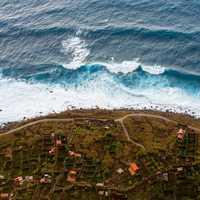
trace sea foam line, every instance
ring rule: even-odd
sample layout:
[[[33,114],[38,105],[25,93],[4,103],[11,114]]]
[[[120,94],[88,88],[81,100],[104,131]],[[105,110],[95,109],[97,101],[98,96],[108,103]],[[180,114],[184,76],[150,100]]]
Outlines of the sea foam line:
[[[24,117],[29,118],[48,114],[54,112],[60,112],[67,109],[78,108],[95,108],[97,107],[105,109],[118,109],[122,108],[143,109],[154,109],[163,111],[170,110],[174,112],[185,113],[186,111],[193,116],[200,117],[200,111],[198,99],[169,88],[157,90],[157,88],[149,90],[143,90],[142,92],[138,89],[128,91],[113,81],[105,78],[106,79],[89,81],[85,85],[81,85],[76,88],[65,88],[58,85],[36,84],[31,84],[26,82],[9,79],[0,79],[0,124],[13,121],[22,120]],[[169,97],[165,95],[170,93]]]

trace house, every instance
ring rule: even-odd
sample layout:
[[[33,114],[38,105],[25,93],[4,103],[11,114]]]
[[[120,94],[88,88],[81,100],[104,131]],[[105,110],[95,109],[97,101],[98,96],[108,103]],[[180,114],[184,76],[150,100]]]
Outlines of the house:
[[[52,133],[51,136],[53,140],[55,137],[55,133]]]
[[[58,139],[56,141],[56,146],[61,146],[62,144],[62,140]]]
[[[163,178],[163,180],[167,182],[169,179],[168,173],[167,172],[162,174]]]
[[[67,152],[69,153],[69,156],[74,157],[76,157],[81,158],[81,154],[79,153],[74,152],[72,151]]]
[[[11,200],[14,195],[12,194],[14,193],[0,193],[0,200]]]
[[[97,182],[96,187],[104,187],[104,183],[98,183]]]
[[[34,181],[33,176],[25,176],[25,181],[29,182],[33,182]]]
[[[184,134],[185,132],[181,127],[178,132],[178,134]]]
[[[104,191],[98,191],[98,195],[101,196],[105,195],[104,194]]]
[[[111,128],[108,126],[103,127],[107,130]]]
[[[132,177],[134,175],[138,172],[139,168],[138,165],[134,162],[132,162],[129,167],[128,170]]]
[[[4,180],[6,178],[2,175],[0,175],[0,180]]]
[[[65,144],[66,140],[65,136],[62,134],[57,134],[53,133],[52,132],[51,137],[54,142],[54,145],[58,147],[63,146]]]
[[[15,178],[15,184],[20,186],[23,185],[24,181],[23,177],[21,176],[19,176]]]
[[[177,170],[177,172],[182,172],[184,170],[183,167],[178,167]]]
[[[108,197],[109,195],[108,191],[105,191],[105,196]]]
[[[162,174],[161,171],[157,171],[156,174],[158,176],[160,176]]]
[[[73,170],[70,170],[67,177],[67,181],[71,183],[77,182],[76,181],[77,171]]]
[[[47,174],[45,174],[43,178],[40,179],[40,183],[43,184],[49,184],[53,181],[51,181],[51,176]]]
[[[118,174],[123,174],[124,172],[125,171],[121,168],[117,169],[117,171]]]
[[[181,127],[177,133],[177,139],[182,141],[184,139],[185,133],[185,129],[184,131]]]
[[[157,171],[156,174],[156,179],[158,180],[162,180],[162,172],[161,171]],[[144,180],[144,179],[143,178],[143,180]]]
[[[108,191],[105,191],[101,190],[99,191],[98,192],[99,197],[100,196],[104,196],[108,197],[109,195]]]
[[[57,148],[53,147],[49,150],[49,154],[51,155],[55,155],[56,151],[56,149]]]

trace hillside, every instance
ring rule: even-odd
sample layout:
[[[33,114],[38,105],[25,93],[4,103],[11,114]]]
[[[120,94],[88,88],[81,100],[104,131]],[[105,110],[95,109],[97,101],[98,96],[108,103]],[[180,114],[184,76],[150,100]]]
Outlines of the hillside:
[[[154,200],[169,200],[200,199],[200,156],[199,147],[200,121],[187,116],[169,113],[138,111],[133,112],[121,110],[116,111],[96,110],[80,110],[78,111],[70,111],[6,125],[1,131],[0,138],[0,199],[6,199],[27,200],[31,199],[52,200],[63,200],[67,199],[72,200],[78,199],[87,200],[103,199]]]

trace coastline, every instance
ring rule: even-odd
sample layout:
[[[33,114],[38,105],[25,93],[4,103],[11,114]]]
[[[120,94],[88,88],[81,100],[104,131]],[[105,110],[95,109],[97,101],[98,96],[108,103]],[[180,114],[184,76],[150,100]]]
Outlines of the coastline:
[[[50,179],[52,181],[44,184],[54,183],[49,188],[49,196],[54,196],[58,189],[52,186],[60,183],[62,177],[62,184],[59,188],[65,188],[66,197],[74,193],[69,188],[76,188],[75,192],[82,192],[81,188],[86,189],[87,194],[87,198],[80,198],[85,200],[91,195],[95,199],[99,198],[98,188],[99,183],[106,191],[110,191],[107,195],[112,195],[116,193],[121,196],[128,196],[132,199],[133,191],[137,191],[137,197],[149,196],[160,184],[165,184],[166,182],[160,182],[160,175],[167,175],[167,183],[174,185],[180,192],[184,182],[180,185],[173,181],[175,176],[178,180],[182,180],[183,176],[177,176],[177,169],[189,170],[191,168],[199,166],[199,148],[195,145],[195,152],[188,166],[189,152],[186,154],[188,158],[183,158],[178,154],[181,149],[176,140],[178,127],[186,127],[195,137],[195,144],[198,144],[200,131],[200,119],[196,119],[188,115],[166,112],[158,112],[150,110],[137,110],[123,109],[119,110],[85,109],[73,110],[25,120],[18,122],[7,124],[4,130],[0,130],[1,146],[1,150],[7,159],[3,158],[3,162],[7,162],[8,157],[22,164],[25,169],[30,169],[29,174],[33,180],[40,180],[41,188],[44,186],[42,180],[45,172]],[[87,174],[91,172],[92,165],[103,174],[109,169],[108,175],[100,176],[96,176],[94,181],[88,178]],[[130,167],[134,162],[140,171],[137,175],[131,174]],[[69,167],[78,162],[73,169],[77,172],[72,182],[69,178],[71,171]],[[25,174],[24,170],[18,175],[17,166],[14,169],[15,174],[8,177],[20,177],[24,180]],[[25,180],[21,185],[15,185],[16,189],[20,190],[22,185],[26,188]],[[60,141],[65,146],[60,146],[51,141]],[[50,139],[55,136],[59,135],[63,140],[55,139]],[[82,163],[80,168],[78,157],[82,159]],[[147,165],[153,170],[145,171]],[[31,166],[32,162],[36,164],[31,168],[26,166]],[[6,173],[11,168],[3,169]],[[78,156],[75,158],[71,158],[72,154]],[[146,188],[153,187],[150,192]],[[29,193],[24,190],[26,197]],[[190,144],[187,148],[193,149]],[[45,196],[47,192],[44,193],[39,193]],[[98,161],[94,165],[92,161]],[[118,173],[121,168],[122,174]],[[96,177],[101,177],[100,181]],[[147,183],[144,188],[144,183]],[[39,182],[32,182],[34,184]],[[57,197],[55,199],[61,199]],[[13,194],[18,195],[18,193]]]
[[[73,119],[80,118],[89,118],[100,119],[105,117],[105,115],[107,119],[115,120],[116,118],[123,117],[124,115],[136,113],[140,113],[156,115],[162,116],[172,120],[174,120],[182,124],[193,126],[200,128],[200,118],[196,118],[188,113],[187,112],[183,113],[178,113],[170,111],[162,111],[146,109],[141,110],[129,109],[111,109],[113,110],[107,109],[102,109],[96,108],[94,109],[82,109],[66,110],[62,112],[56,113],[51,113],[47,115],[30,118],[25,118],[22,120],[13,122],[9,122],[4,124],[0,128],[0,134],[32,122],[40,120],[49,119],[58,119],[75,118]]]

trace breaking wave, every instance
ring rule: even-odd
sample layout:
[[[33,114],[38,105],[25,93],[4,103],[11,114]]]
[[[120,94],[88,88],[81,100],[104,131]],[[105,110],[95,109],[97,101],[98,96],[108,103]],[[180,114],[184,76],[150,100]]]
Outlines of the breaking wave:
[[[84,40],[82,40],[78,37],[72,37],[67,40],[63,41],[62,44],[64,49],[64,53],[71,54],[72,60],[72,62],[68,64],[68,68],[69,67],[73,69],[75,68],[73,67],[79,66],[84,63],[87,57],[90,53],[90,52],[87,48],[87,46]]]
[[[127,108],[142,109],[147,108],[151,109],[166,110],[170,109],[175,112],[187,112],[192,115],[196,116],[200,116],[200,110],[199,106],[200,98],[200,91],[199,87],[200,81],[200,76],[185,73],[175,70],[156,67],[138,66],[138,62],[130,62],[126,61],[121,64],[88,64],[82,65],[76,68],[67,68],[61,65],[52,64],[50,65],[37,65],[30,67],[32,69],[29,73],[25,70],[27,66],[15,68],[3,68],[0,72],[0,123],[23,119],[23,117],[32,117],[74,108],[95,108],[96,106],[109,109],[118,108]],[[82,54],[83,49],[74,50]]]
[[[0,36],[2,40],[1,49],[5,50],[2,54],[0,62],[0,124],[12,121],[20,120],[25,117],[29,118],[54,112],[59,112],[66,109],[81,108],[93,108],[97,107],[110,109],[121,108],[170,110],[176,112],[187,113],[200,118],[200,75],[195,71],[199,71],[199,53],[200,31],[195,31],[189,32],[170,29],[161,29],[146,28],[138,25],[137,27],[120,27],[116,25],[110,25],[99,27],[92,26],[78,30],[72,25],[60,27],[51,25],[46,26],[22,27],[15,25],[7,27],[8,23],[0,22],[2,26],[0,29]],[[181,70],[185,66],[191,73]],[[169,66],[176,66],[176,68],[169,68]],[[182,59],[183,56],[188,59]]]
[[[76,69],[83,65],[87,63],[87,57],[89,56],[90,52],[90,51],[87,47],[87,46],[86,42],[82,39],[80,37],[76,36],[77,37],[71,37],[68,39],[63,41],[62,43],[63,49],[62,51],[68,55],[71,55],[71,62],[67,64],[63,64],[64,67],[68,69]],[[141,64],[138,59],[134,59],[133,61],[124,61],[120,63],[115,63],[113,58],[112,61],[109,63],[98,62],[97,64],[100,65],[105,66],[110,72],[117,73],[121,72],[122,73],[128,73],[133,71],[139,68],[141,66],[143,70],[148,72],[152,74],[159,74],[164,73],[165,69],[166,68],[156,65],[153,66]],[[90,64],[91,66],[96,64],[93,63],[94,64]]]

